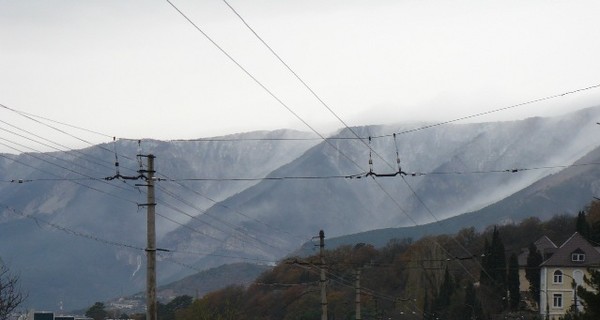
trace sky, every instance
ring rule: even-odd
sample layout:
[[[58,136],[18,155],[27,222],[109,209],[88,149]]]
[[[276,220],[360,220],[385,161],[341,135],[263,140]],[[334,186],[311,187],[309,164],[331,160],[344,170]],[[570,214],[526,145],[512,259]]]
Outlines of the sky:
[[[297,73],[335,114],[329,111],[273,56],[223,0],[171,0],[173,4],[212,39],[212,43],[166,0],[0,0],[0,105],[96,132],[68,131],[95,143],[109,141],[112,136],[119,138],[192,139],[258,130],[295,129],[327,135],[344,126],[337,117],[350,126],[418,121],[445,121],[600,84],[600,52],[599,1],[566,1],[544,0],[516,1],[460,0],[456,1],[422,0],[368,1],[346,0],[258,1],[226,0],[260,37]],[[600,87],[543,102],[529,104],[469,120],[474,121],[514,120],[532,116],[550,116],[600,104]],[[76,147],[82,142],[58,133],[14,112],[0,107],[0,127],[15,132],[18,128]],[[28,150],[13,143],[21,138],[5,129],[0,134],[0,151]],[[260,86],[218,48],[215,43],[259,82]],[[41,144],[32,150],[45,150]]]

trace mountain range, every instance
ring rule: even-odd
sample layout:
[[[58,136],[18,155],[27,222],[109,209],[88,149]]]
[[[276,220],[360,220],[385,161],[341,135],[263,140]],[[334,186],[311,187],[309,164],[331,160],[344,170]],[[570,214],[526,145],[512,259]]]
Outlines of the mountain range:
[[[116,177],[115,161],[119,161],[118,174],[134,177],[140,166],[135,154],[150,153],[156,156],[158,246],[168,251],[159,256],[159,282],[165,284],[204,269],[237,262],[249,262],[270,265],[296,250],[324,230],[329,246],[350,241],[384,244],[389,239],[455,232],[464,226],[482,228],[490,224],[515,222],[530,216],[545,218],[561,213],[575,214],[599,193],[600,129],[595,123],[600,117],[600,106],[550,118],[537,117],[518,121],[450,124],[406,123],[345,128],[323,141],[309,133],[287,130],[244,133],[221,137],[188,141],[123,141],[92,146],[87,149],[13,155],[3,154],[0,158],[0,257],[11,269],[20,272],[23,286],[29,293],[29,304],[39,309],[76,309],[91,305],[96,301],[140,291],[144,284],[145,213],[137,206],[146,202],[143,182],[104,178]]]

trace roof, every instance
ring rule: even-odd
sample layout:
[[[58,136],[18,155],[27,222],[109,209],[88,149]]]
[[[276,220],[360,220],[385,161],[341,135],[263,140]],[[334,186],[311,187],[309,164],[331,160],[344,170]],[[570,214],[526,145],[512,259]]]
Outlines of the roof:
[[[596,266],[600,265],[600,252],[583,237],[583,236],[576,232],[560,246],[552,256],[541,264],[542,267],[556,266],[565,267],[579,267]],[[584,261],[572,261],[572,253],[582,253],[586,255]]]
[[[545,235],[541,237],[541,238],[534,242],[535,245],[537,249],[541,252],[542,252],[547,249],[552,248],[557,248],[558,246],[551,240],[546,236]]]
[[[546,259],[555,251],[557,247],[555,243],[546,236],[544,235],[534,242],[534,244],[543,257]],[[518,256],[518,260],[519,266],[527,266],[527,260],[529,253],[529,248],[523,248]]]

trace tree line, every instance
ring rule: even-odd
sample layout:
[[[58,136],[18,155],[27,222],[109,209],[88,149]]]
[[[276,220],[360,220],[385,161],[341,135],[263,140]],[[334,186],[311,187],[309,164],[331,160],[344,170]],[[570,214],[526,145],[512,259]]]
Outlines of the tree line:
[[[466,227],[455,234],[424,237],[416,241],[409,239],[393,239],[380,249],[365,243],[343,246],[325,251],[327,283],[328,319],[356,319],[356,275],[360,273],[361,301],[361,319],[496,319],[540,319],[538,307],[540,291],[540,264],[544,259],[533,243],[544,235],[560,245],[577,230],[594,244],[600,239],[600,203],[594,202],[575,218],[568,215],[558,215],[547,221],[532,217],[519,222],[490,227],[482,231]],[[273,319],[296,320],[321,318],[321,305],[319,285],[320,256],[314,255],[306,257],[290,257],[282,261],[247,286],[232,286],[212,292],[199,299],[183,296],[160,306],[161,319],[186,320]],[[596,319],[600,313],[594,310],[600,308],[600,299],[595,292],[580,291],[578,295],[586,300],[586,313],[569,312],[564,319]],[[526,271],[526,276],[530,283],[529,291],[522,296],[520,291],[518,255],[524,247],[529,249]],[[600,290],[600,273],[592,273],[592,279],[585,279]],[[136,319],[144,319],[144,314],[129,316]],[[94,319],[101,319],[102,315],[89,313]]]
[[[360,270],[361,300],[361,318],[366,319],[490,319],[495,317],[529,319],[539,319],[539,266],[543,259],[532,244],[544,235],[561,244],[577,230],[593,241],[600,238],[600,203],[594,202],[577,216],[558,215],[547,221],[532,217],[519,222],[490,227],[480,232],[473,228],[464,228],[454,235],[445,235],[425,237],[417,241],[409,239],[394,239],[380,249],[368,244],[348,245],[325,251],[327,278],[328,319],[355,319],[356,292],[355,288],[356,274]],[[319,290],[319,255],[305,257],[294,257],[283,260],[271,270],[264,273],[250,286],[233,286],[210,293],[195,301],[188,307],[175,312],[176,319],[186,320],[197,319],[319,319],[321,314]],[[520,291],[518,255],[524,247],[530,250],[526,275],[531,284],[528,292],[522,297]],[[568,314],[567,318],[591,319],[597,316],[590,310],[587,318],[582,314]],[[586,299],[591,303],[595,297],[592,291]],[[595,280],[600,282],[600,273]],[[594,279],[586,279],[592,283]]]
[[[393,239],[380,249],[365,243],[343,246],[326,251],[328,319],[355,319],[356,293],[355,285],[356,275],[360,271],[361,299],[361,319],[490,319],[494,317],[532,319],[539,318],[539,266],[543,258],[532,243],[544,235],[556,243],[562,243],[577,230],[596,246],[600,238],[600,202],[593,202],[575,218],[568,215],[558,215],[547,221],[532,217],[519,222],[490,227],[482,231],[467,227],[452,235],[427,236],[415,241],[408,239]],[[316,255],[305,257],[290,257],[282,261],[247,286],[232,286],[210,293],[199,299],[183,296],[159,307],[162,319],[241,319],[316,319],[321,317],[321,304],[319,292],[320,257]],[[580,287],[578,292],[586,307],[585,313],[569,313],[564,319],[600,319],[600,298],[596,292],[587,292]],[[528,248],[530,253],[527,262],[526,275],[530,283],[529,292],[523,297],[519,291],[518,263],[517,256],[523,248]],[[108,313],[102,303],[95,303],[86,314],[95,319],[107,318]],[[600,289],[600,273],[593,271],[591,279],[584,279],[596,289]],[[130,315],[122,314],[121,318],[144,319],[144,314]]]

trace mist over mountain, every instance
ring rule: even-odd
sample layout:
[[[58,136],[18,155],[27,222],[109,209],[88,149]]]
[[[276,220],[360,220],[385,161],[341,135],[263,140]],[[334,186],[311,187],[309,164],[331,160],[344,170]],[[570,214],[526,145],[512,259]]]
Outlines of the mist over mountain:
[[[534,118],[518,121],[440,125],[417,131],[422,123],[344,128],[326,141],[312,140],[313,134],[284,130],[238,134],[207,141],[142,141],[140,152],[136,141],[120,141],[75,151],[0,156],[0,257],[12,268],[20,272],[24,287],[29,291],[29,304],[37,308],[55,310],[61,301],[65,309],[87,307],[99,300],[140,291],[144,284],[144,251],[122,245],[145,248],[145,209],[137,206],[146,202],[144,188],[135,187],[136,181],[102,180],[115,175],[115,149],[119,158],[121,175],[136,175],[139,165],[135,157],[138,152],[154,154],[157,174],[157,211],[158,247],[171,250],[159,257],[158,277],[160,283],[178,279],[200,270],[240,261],[267,264],[282,258],[324,230],[327,238],[379,229],[422,225],[471,212],[469,219],[460,220],[459,225],[495,223],[499,211],[519,211],[512,219],[538,215],[536,197],[545,197],[566,205],[555,210],[576,212],[581,209],[583,198],[564,191],[577,186],[580,193],[597,191],[596,166],[562,167],[577,162],[592,161],[600,140],[596,119],[600,119],[600,108],[588,108],[553,118]],[[398,172],[396,151],[407,176],[365,177],[367,171],[383,174]],[[52,224],[98,238],[93,239],[77,236],[55,228]],[[584,176],[591,180],[579,183]],[[23,183],[8,181],[22,179]]]
[[[280,139],[293,138],[307,139],[313,136],[302,132],[281,130],[270,132],[256,132],[219,137],[225,141],[191,141],[165,142],[143,140],[140,151],[136,141],[118,141],[116,145],[110,144],[100,145],[81,150],[40,154],[3,155],[0,159],[0,236],[0,255],[9,267],[20,272],[23,286],[29,293],[28,304],[42,309],[57,310],[60,304],[67,310],[88,306],[99,300],[139,291],[145,284],[145,255],[143,251],[117,245],[121,243],[145,249],[146,237],[146,221],[145,208],[136,205],[146,203],[145,189],[134,186],[144,181],[103,180],[116,174],[114,149],[118,152],[119,173],[126,176],[136,176],[139,165],[135,155],[139,153],[153,153],[156,157],[155,168],[159,177],[174,179],[204,177],[261,177],[276,167],[293,160],[317,141],[302,140],[292,143]],[[157,213],[169,219],[157,218],[157,234],[159,238],[191,218],[173,209],[180,210],[191,216],[198,214],[215,203],[256,183],[255,181],[238,181],[225,183],[221,181],[189,182],[163,182],[157,189]],[[74,236],[54,226],[64,227],[99,239]],[[190,206],[181,206],[178,199],[185,199]],[[34,221],[23,215],[40,219]],[[10,183],[10,179],[24,181]],[[161,271],[173,266],[167,264]]]
[[[417,239],[427,235],[452,234],[466,227],[474,227],[480,231],[492,225],[503,225],[509,223],[517,223],[522,220],[531,217],[536,217],[542,220],[550,219],[554,216],[563,214],[572,215],[584,209],[592,200],[600,195],[600,146],[591,151],[573,164],[556,173],[551,174],[535,182],[529,186],[501,200],[483,208],[446,219],[438,223],[430,223],[407,227],[376,229],[363,232],[336,237],[328,240],[329,247],[335,247],[346,244],[368,243],[380,248],[392,239],[412,238]],[[313,246],[311,242],[304,244],[297,254],[309,254]]]
[[[215,232],[213,228],[191,220],[187,228],[179,228],[166,236],[162,242],[183,251],[199,247],[206,251],[215,244],[219,253],[228,252],[233,255],[258,255],[266,259],[276,259],[324,229],[327,237],[332,237],[374,229],[425,224],[483,208],[506,197],[563,168],[555,165],[571,164],[598,145],[595,121],[599,115],[599,108],[592,108],[553,118],[534,118],[518,121],[446,125],[399,135],[395,138],[389,133],[413,130],[415,125],[359,127],[352,130],[361,137],[385,137],[363,141],[355,140],[349,130],[343,130],[329,141],[318,144],[294,161],[272,172],[271,176],[343,176],[369,170],[369,144],[372,149],[373,171],[380,173],[396,172],[396,146],[401,160],[402,170],[412,174],[405,177],[384,178],[296,180],[274,180],[264,181],[229,198],[207,211],[205,216],[214,216],[244,227],[242,234],[250,234],[258,239],[253,242],[248,236],[243,242],[239,233]],[[187,262],[199,266],[222,263],[223,259],[208,256],[196,261],[190,258]],[[208,240],[193,229],[211,233],[212,239]],[[513,173],[513,169],[535,169]]]

